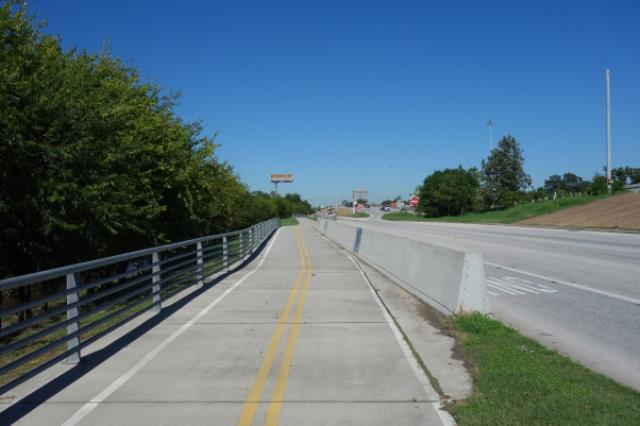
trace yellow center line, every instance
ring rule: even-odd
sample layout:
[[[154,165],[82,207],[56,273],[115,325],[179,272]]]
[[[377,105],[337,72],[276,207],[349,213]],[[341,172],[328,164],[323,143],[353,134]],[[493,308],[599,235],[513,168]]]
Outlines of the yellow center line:
[[[290,292],[287,302],[280,315],[280,319],[265,355],[253,386],[243,407],[237,426],[248,426],[252,425],[254,419],[258,408],[263,391],[285,330],[287,326],[288,318],[295,300],[301,283],[305,274],[307,259],[303,251],[303,241],[299,229],[296,227],[295,234],[298,251],[301,263],[301,268],[298,273],[295,280],[294,285]]]
[[[277,426],[279,419],[287,386],[287,382],[291,367],[300,327],[307,295],[313,273],[312,263],[305,244],[301,235],[300,239],[308,267],[305,279],[305,284],[298,303],[291,331],[288,338],[280,371],[276,385],[274,389],[268,409],[265,426]]]

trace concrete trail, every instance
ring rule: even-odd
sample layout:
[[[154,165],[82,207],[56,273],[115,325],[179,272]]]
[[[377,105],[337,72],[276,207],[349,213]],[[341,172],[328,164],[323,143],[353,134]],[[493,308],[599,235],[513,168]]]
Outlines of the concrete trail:
[[[246,268],[226,278],[168,316],[140,337],[115,351],[113,355],[92,366],[90,354],[109,347],[109,341],[87,349],[84,365],[74,367],[60,365],[21,385],[0,399],[0,423],[10,420],[25,424],[159,425],[193,424],[240,425],[440,425],[453,423],[448,414],[438,409],[440,402],[391,320],[355,263],[312,231],[309,222],[301,226],[281,228],[264,252]],[[74,368],[84,371],[54,392],[41,392],[56,375],[72,372]]]

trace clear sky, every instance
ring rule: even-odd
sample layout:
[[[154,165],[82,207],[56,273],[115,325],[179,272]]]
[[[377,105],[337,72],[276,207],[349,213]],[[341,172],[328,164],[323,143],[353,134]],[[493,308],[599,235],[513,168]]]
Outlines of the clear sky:
[[[494,139],[509,133],[517,138],[525,151],[525,168],[539,187],[549,175],[571,171],[588,179],[605,164],[605,66],[612,68],[613,96],[613,166],[640,166],[640,0],[617,1],[351,1],[142,1],[30,0],[29,7],[37,17],[48,21],[47,32],[62,36],[64,46],[96,52],[107,41],[115,55],[141,70],[142,77],[183,95],[178,113],[186,121],[202,120],[207,135],[219,132],[217,157],[230,163],[252,190],[270,190],[269,173],[293,173],[297,182],[281,186],[281,192],[297,192],[317,205],[348,198],[353,187],[368,188],[372,201],[390,197],[390,192],[407,196],[432,171],[448,167],[478,166],[489,150],[488,120],[495,120]]]

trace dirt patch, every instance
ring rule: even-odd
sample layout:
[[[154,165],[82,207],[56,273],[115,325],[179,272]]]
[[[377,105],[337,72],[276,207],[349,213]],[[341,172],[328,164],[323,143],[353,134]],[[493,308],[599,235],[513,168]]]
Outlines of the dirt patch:
[[[589,228],[622,229],[640,231],[640,193],[625,193],[584,205],[569,208],[517,222],[518,224],[552,226],[578,228]]]

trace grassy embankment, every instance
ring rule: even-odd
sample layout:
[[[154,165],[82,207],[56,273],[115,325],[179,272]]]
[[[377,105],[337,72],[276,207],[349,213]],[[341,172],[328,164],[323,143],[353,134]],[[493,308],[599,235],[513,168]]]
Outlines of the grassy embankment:
[[[588,369],[520,334],[499,322],[479,314],[461,316],[452,321],[463,346],[465,357],[471,365],[474,377],[475,393],[465,401],[450,405],[449,410],[461,426],[472,425],[640,425],[640,393],[617,383],[610,379]]]
[[[569,207],[587,204],[607,197],[608,195],[593,196],[564,197],[556,200],[551,200],[536,202],[525,203],[503,210],[497,210],[475,213],[470,213],[458,216],[445,216],[434,218],[408,212],[400,212],[388,213],[383,216],[383,219],[395,221],[436,221],[453,222],[476,223],[501,223],[508,224],[527,219],[532,217],[554,212]]]
[[[363,212],[359,212],[353,213],[353,212],[352,208],[338,208],[337,211],[337,215],[341,217],[360,218],[365,218],[371,216],[367,213]]]
[[[297,225],[299,224],[298,220],[294,217],[288,217],[290,218],[285,218],[280,220],[280,225],[283,226],[290,226]]]

